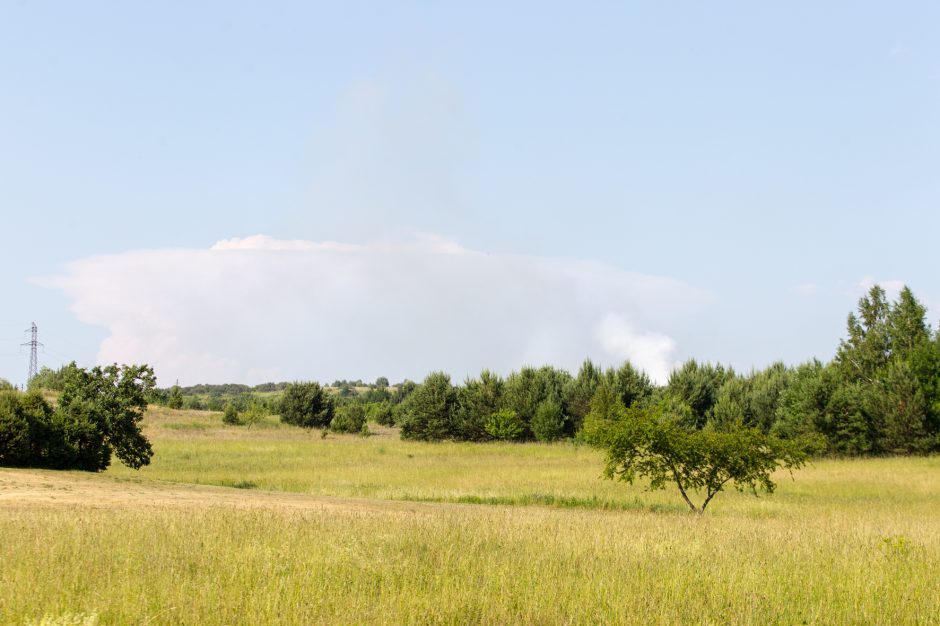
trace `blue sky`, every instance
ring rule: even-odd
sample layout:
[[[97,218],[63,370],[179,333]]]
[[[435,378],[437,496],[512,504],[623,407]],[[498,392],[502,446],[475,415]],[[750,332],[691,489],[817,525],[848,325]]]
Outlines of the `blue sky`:
[[[182,3],[0,1],[0,281],[0,377],[22,383],[28,365],[21,331],[35,320],[46,348],[41,363],[131,360],[154,363],[162,384],[306,378],[418,378],[439,367],[460,378],[487,365],[503,372],[541,359],[574,369],[585,355],[607,363],[629,358],[661,373],[689,356],[742,368],[832,356],[848,314],[868,284],[907,285],[940,316],[936,242],[940,222],[940,5],[932,2],[732,3],[512,3]]]

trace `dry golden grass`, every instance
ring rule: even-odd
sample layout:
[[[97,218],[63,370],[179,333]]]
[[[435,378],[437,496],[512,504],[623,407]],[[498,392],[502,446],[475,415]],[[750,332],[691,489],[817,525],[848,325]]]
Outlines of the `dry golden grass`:
[[[325,439],[293,428],[228,428],[205,414],[162,411],[148,415],[148,430],[158,452],[153,465],[138,474],[119,467],[100,475],[0,469],[0,620],[4,623],[50,623],[252,624],[469,623],[598,624],[940,624],[940,462],[937,458],[819,461],[790,479],[781,475],[779,492],[770,498],[724,493],[703,518],[683,512],[674,493],[647,494],[639,488],[599,480],[600,458],[595,451],[577,446],[424,444],[397,441],[390,432],[381,437],[330,436]],[[455,500],[472,496],[513,506],[415,502],[402,499]],[[237,489],[196,483],[256,485]]]

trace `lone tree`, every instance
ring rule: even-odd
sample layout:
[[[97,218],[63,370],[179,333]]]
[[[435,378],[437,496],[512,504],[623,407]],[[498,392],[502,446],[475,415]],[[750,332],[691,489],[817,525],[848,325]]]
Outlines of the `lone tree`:
[[[605,478],[622,480],[632,484],[637,476],[649,478],[649,489],[664,489],[669,482],[676,485],[683,499],[692,511],[701,514],[716,495],[731,483],[738,491],[750,490],[756,495],[759,489],[771,494],[776,486],[770,475],[778,468],[792,469],[801,467],[808,457],[804,442],[786,441],[763,434],[759,429],[733,424],[720,431],[710,426],[699,430],[686,427],[689,409],[680,403],[667,400],[651,406],[626,408],[619,404],[612,418],[591,414],[585,427],[586,440],[607,450],[604,472]],[[696,491],[702,494],[701,504],[697,506],[693,499]]]
[[[37,391],[22,393],[15,391],[0,392],[0,465],[7,465],[100,471],[109,467],[113,453],[127,466],[136,469],[148,464],[152,456],[152,447],[139,428],[147,403],[147,398],[155,387],[154,371],[147,365],[113,365],[87,370],[77,367],[74,362],[61,369],[61,393],[53,407]]]
[[[300,383],[296,382],[288,385],[285,389],[281,400],[279,409],[282,422],[308,428],[324,428],[329,426],[334,414],[334,403],[332,398],[319,383],[313,382]]]

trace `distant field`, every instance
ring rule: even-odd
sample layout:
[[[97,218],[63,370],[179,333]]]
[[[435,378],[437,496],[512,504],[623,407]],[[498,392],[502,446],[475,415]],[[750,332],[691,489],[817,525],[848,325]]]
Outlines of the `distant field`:
[[[157,409],[148,414],[147,431],[157,451],[152,465],[136,473],[118,465],[102,475],[0,469],[0,620],[15,625],[43,618],[121,624],[397,623],[928,624],[940,621],[940,458],[819,461],[790,478],[781,474],[777,495],[759,498],[734,492],[720,495],[703,518],[685,513],[673,491],[647,493],[640,487],[600,480],[600,453],[570,444],[434,444],[401,442],[389,428],[370,438],[311,433],[272,422],[249,428],[222,426],[219,415]]]

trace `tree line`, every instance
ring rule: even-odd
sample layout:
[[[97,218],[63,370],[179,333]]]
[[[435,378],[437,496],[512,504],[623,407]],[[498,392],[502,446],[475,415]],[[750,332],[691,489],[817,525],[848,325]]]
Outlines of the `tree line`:
[[[144,400],[177,408],[222,410],[228,423],[250,423],[262,416],[278,414],[285,423],[350,432],[365,432],[367,420],[398,428],[403,439],[479,441],[550,441],[567,438],[589,438],[584,426],[589,416],[611,420],[620,410],[668,413],[676,424],[689,431],[751,429],[782,440],[814,441],[814,452],[837,454],[918,454],[940,451],[940,332],[926,322],[926,309],[906,286],[893,303],[877,285],[859,300],[857,310],[848,316],[846,337],[840,341],[834,358],[826,364],[815,359],[791,368],[779,362],[744,374],[722,365],[689,360],[673,371],[665,385],[655,385],[645,373],[627,362],[616,368],[602,368],[586,359],[576,374],[552,366],[524,367],[504,377],[487,370],[456,385],[445,372],[432,372],[419,384],[408,380],[391,386],[385,376],[372,383],[337,379],[331,389],[315,383],[267,383],[253,387],[242,385],[204,385],[156,389],[151,382],[143,386]],[[56,371],[43,370],[30,387],[54,389],[61,394],[75,375],[74,365]],[[60,411],[46,406],[35,411]]]
[[[545,441],[582,437],[585,420],[591,412],[611,412],[618,403],[629,409],[671,404],[683,427],[695,430],[710,428],[726,429],[735,424],[783,439],[813,439],[819,452],[834,454],[918,454],[940,450],[940,329],[933,330],[926,320],[926,309],[906,286],[892,303],[880,286],[874,286],[859,300],[857,310],[848,316],[846,337],[840,341],[834,358],[826,364],[815,359],[793,367],[777,362],[763,369],[741,374],[728,366],[689,360],[674,370],[665,385],[654,384],[646,373],[627,362],[616,368],[601,368],[588,358],[574,375],[554,366],[524,367],[503,377],[487,369],[457,385],[446,372],[432,372],[419,384],[408,380],[392,386],[384,376],[373,382],[337,380],[330,389],[315,383],[267,383],[278,393],[261,398],[251,393],[257,389],[216,386],[215,398],[237,391],[227,399],[239,413],[254,407],[266,414],[280,413],[286,423],[329,428],[335,415],[341,416],[339,429],[360,431],[361,418],[400,428],[401,438],[418,440],[505,441]],[[297,409],[285,408],[285,399],[293,392],[322,398],[316,413],[302,417]],[[179,407],[194,408],[192,400],[176,387],[155,400]],[[187,388],[187,392],[209,390],[212,386]]]
[[[586,359],[575,375],[551,366],[524,367],[504,378],[487,370],[457,386],[445,372],[432,372],[421,384],[405,383],[388,392],[387,399],[362,399],[368,413],[381,423],[398,425],[405,439],[484,441],[488,440],[547,441],[580,436],[589,413],[611,411],[616,403],[629,408],[671,403],[685,428],[700,430],[706,428],[726,429],[735,424],[783,439],[810,438],[817,442],[818,451],[837,454],[900,454],[925,453],[940,450],[940,329],[933,331],[926,320],[926,309],[906,286],[892,303],[881,287],[875,286],[859,300],[857,311],[848,316],[847,335],[839,344],[834,358],[826,364],[815,359],[792,368],[778,362],[764,369],[742,374],[722,365],[689,360],[673,371],[665,385],[657,385],[628,361],[618,368],[603,369]]]

